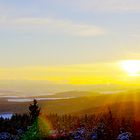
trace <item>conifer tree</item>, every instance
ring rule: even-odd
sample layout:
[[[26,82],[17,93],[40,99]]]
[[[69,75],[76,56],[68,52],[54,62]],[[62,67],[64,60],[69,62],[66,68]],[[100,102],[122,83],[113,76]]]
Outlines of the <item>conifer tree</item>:
[[[29,109],[30,113],[29,111],[30,114],[31,120],[33,123],[38,117],[40,113],[40,108],[39,107],[36,99],[34,99],[33,104],[30,104]]]

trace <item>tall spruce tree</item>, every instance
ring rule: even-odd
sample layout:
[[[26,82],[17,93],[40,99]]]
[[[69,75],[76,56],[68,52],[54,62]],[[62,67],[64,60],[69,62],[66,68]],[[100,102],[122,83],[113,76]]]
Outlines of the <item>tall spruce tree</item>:
[[[39,107],[36,99],[34,99],[33,104],[30,104],[29,109],[30,113],[29,111],[30,114],[31,120],[33,123],[38,117],[40,113],[40,108]]]

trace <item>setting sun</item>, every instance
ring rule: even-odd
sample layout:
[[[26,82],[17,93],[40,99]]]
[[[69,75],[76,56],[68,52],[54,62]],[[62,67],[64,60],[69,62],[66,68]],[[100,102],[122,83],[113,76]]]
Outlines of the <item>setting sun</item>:
[[[140,60],[126,60],[128,61],[124,61],[121,63],[123,68],[129,75],[133,76],[137,76],[139,71],[140,71]]]

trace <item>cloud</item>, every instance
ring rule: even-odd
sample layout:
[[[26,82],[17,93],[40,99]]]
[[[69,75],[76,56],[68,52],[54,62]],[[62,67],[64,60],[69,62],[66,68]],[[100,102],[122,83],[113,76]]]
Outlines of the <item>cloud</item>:
[[[57,33],[58,32],[59,32],[72,35],[79,36],[97,36],[106,34],[107,32],[104,28],[100,27],[90,24],[82,23],[78,23],[68,20],[62,20],[50,18],[31,18],[33,17],[25,18],[14,18],[16,19],[10,18],[12,19],[8,18],[2,17],[0,19],[0,25],[3,29],[3,27],[8,28],[26,29],[28,30],[31,29],[36,29],[45,30]]]
[[[63,5],[66,5],[70,7],[70,6],[79,10],[90,11],[110,11],[114,12],[115,10],[115,12],[126,11],[140,11],[140,1],[138,0],[85,0],[87,1],[83,0],[69,0],[71,1],[60,0]]]
[[[135,38],[140,38],[140,34],[131,34],[128,36]]]

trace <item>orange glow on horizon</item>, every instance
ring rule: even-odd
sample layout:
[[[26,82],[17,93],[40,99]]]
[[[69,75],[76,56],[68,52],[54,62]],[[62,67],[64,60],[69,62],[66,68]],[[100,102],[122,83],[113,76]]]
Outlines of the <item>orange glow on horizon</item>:
[[[25,66],[27,67],[7,68],[1,68],[0,71],[0,80],[19,80],[45,81],[50,81],[51,83],[58,84],[77,84],[81,85],[86,84],[86,85],[91,84],[109,84],[134,85],[140,85],[140,80],[138,74],[138,70],[140,70],[138,65],[139,61],[123,61],[119,62],[102,63],[84,64],[71,65],[53,66],[39,66],[31,67]],[[136,75],[134,76],[129,76],[131,75]]]

